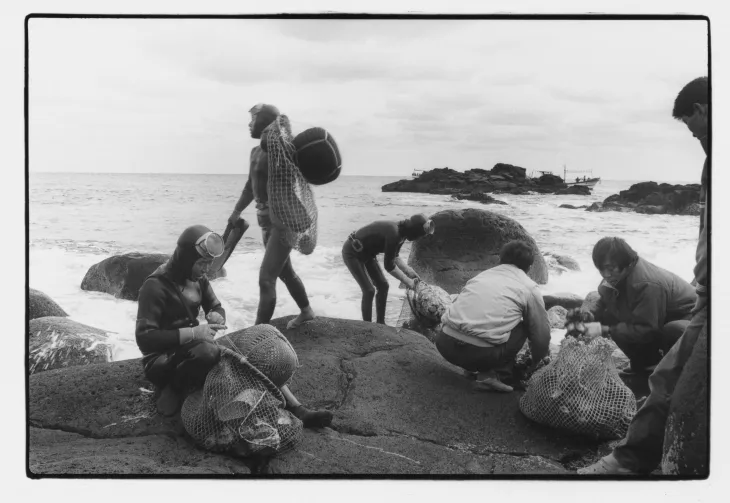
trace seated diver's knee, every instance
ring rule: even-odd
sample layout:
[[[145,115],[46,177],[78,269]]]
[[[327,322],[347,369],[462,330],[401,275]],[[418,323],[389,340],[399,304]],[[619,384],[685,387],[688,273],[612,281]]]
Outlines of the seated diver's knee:
[[[192,349],[196,359],[200,360],[200,364],[207,364],[212,366],[219,362],[221,355],[220,347],[214,342],[203,340]]]

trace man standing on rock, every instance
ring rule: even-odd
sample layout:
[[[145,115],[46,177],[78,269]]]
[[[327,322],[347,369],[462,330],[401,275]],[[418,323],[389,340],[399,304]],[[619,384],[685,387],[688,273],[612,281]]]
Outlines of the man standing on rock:
[[[272,222],[269,204],[268,184],[269,180],[269,154],[259,145],[251,150],[249,178],[229,219],[229,223],[235,225],[242,212],[252,201],[256,201],[258,223],[262,230],[263,242],[266,249],[259,275],[260,298],[255,324],[268,323],[273,316],[276,303],[276,284],[277,278],[282,280],[301,311],[297,317],[289,322],[286,328],[293,328],[316,317],[310,305],[304,285],[292,266],[290,255],[292,247],[285,237],[286,230]],[[250,134],[252,138],[260,139],[265,129],[276,126],[275,122],[281,115],[277,107],[267,104],[258,104],[251,109]]]
[[[653,472],[662,460],[666,425],[673,394],[677,383],[700,335],[707,322],[709,290],[708,261],[708,227],[706,199],[708,176],[708,162],[707,157],[703,169],[700,202],[704,206],[700,224],[700,237],[696,252],[696,265],[694,269],[697,297],[692,319],[681,337],[659,363],[649,378],[650,395],[634,417],[622,442],[613,452],[588,467],[578,470],[578,474],[601,475],[627,475]],[[709,85],[707,77],[700,77],[687,84],[679,93],[674,103],[673,118],[683,121],[694,137],[698,139],[707,156],[709,152]]]
[[[500,251],[500,264],[470,279],[442,317],[442,329],[436,340],[436,348],[447,361],[466,370],[469,375],[476,374],[475,389],[487,391],[510,392],[514,389],[502,381],[511,378],[516,356],[526,341],[530,340],[533,368],[549,353],[550,327],[542,295],[536,283],[526,275],[534,260],[534,251],[525,241],[515,240],[504,245]]]

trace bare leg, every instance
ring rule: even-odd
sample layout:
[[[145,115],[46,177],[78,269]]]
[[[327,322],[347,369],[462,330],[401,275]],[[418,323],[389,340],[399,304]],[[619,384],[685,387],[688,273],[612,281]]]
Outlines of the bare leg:
[[[280,388],[286,400],[286,409],[293,413],[299,419],[303,422],[304,427],[309,428],[318,428],[330,426],[333,416],[332,412],[325,410],[312,411],[304,407],[296,398],[288,387],[285,385]]]
[[[361,289],[362,293],[361,309],[363,321],[372,322],[372,306],[375,295],[375,289],[366,271],[364,263],[358,259],[354,254],[350,254],[346,248],[343,252],[343,260],[348,269],[357,282]],[[345,246],[350,246],[348,241]]]
[[[389,288],[389,283],[385,277],[382,269],[376,259],[372,259],[365,264],[367,272],[374,284],[377,292],[375,300],[376,308],[376,322],[380,324],[385,324],[385,318],[387,299]]]
[[[264,239],[267,241],[265,255],[261,265],[259,278],[260,294],[259,304],[255,324],[269,323],[274,313],[276,302],[276,282],[291,252],[291,248],[286,245],[281,238],[281,234],[276,227],[264,230]]]

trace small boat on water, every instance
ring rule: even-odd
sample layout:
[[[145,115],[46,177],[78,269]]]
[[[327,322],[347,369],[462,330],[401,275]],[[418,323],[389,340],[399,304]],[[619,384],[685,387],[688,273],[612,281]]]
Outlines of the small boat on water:
[[[568,171],[564,164],[563,182],[568,186],[584,186],[592,188],[596,185],[601,182],[601,177],[592,177],[592,170],[574,171]],[[568,181],[567,173],[586,173],[590,176],[576,177],[574,181]],[[542,175],[548,174],[553,175],[552,171],[537,171]]]
[[[422,174],[424,173],[424,170],[414,169],[414,170],[411,176],[413,178],[417,178]]]
[[[596,184],[600,183],[601,179],[600,177],[592,178],[588,178],[584,177],[581,179],[577,178],[575,182],[564,182],[569,186],[586,186],[592,189]]]

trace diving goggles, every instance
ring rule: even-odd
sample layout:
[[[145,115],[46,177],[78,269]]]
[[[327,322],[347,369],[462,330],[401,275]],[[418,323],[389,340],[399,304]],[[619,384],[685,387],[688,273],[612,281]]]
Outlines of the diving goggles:
[[[223,255],[224,251],[224,242],[221,236],[213,231],[209,231],[201,236],[195,243],[195,247],[198,253],[203,257],[217,258]]]
[[[424,223],[423,228],[425,233],[430,235],[434,234],[435,230],[435,225],[433,221],[429,219]]]

